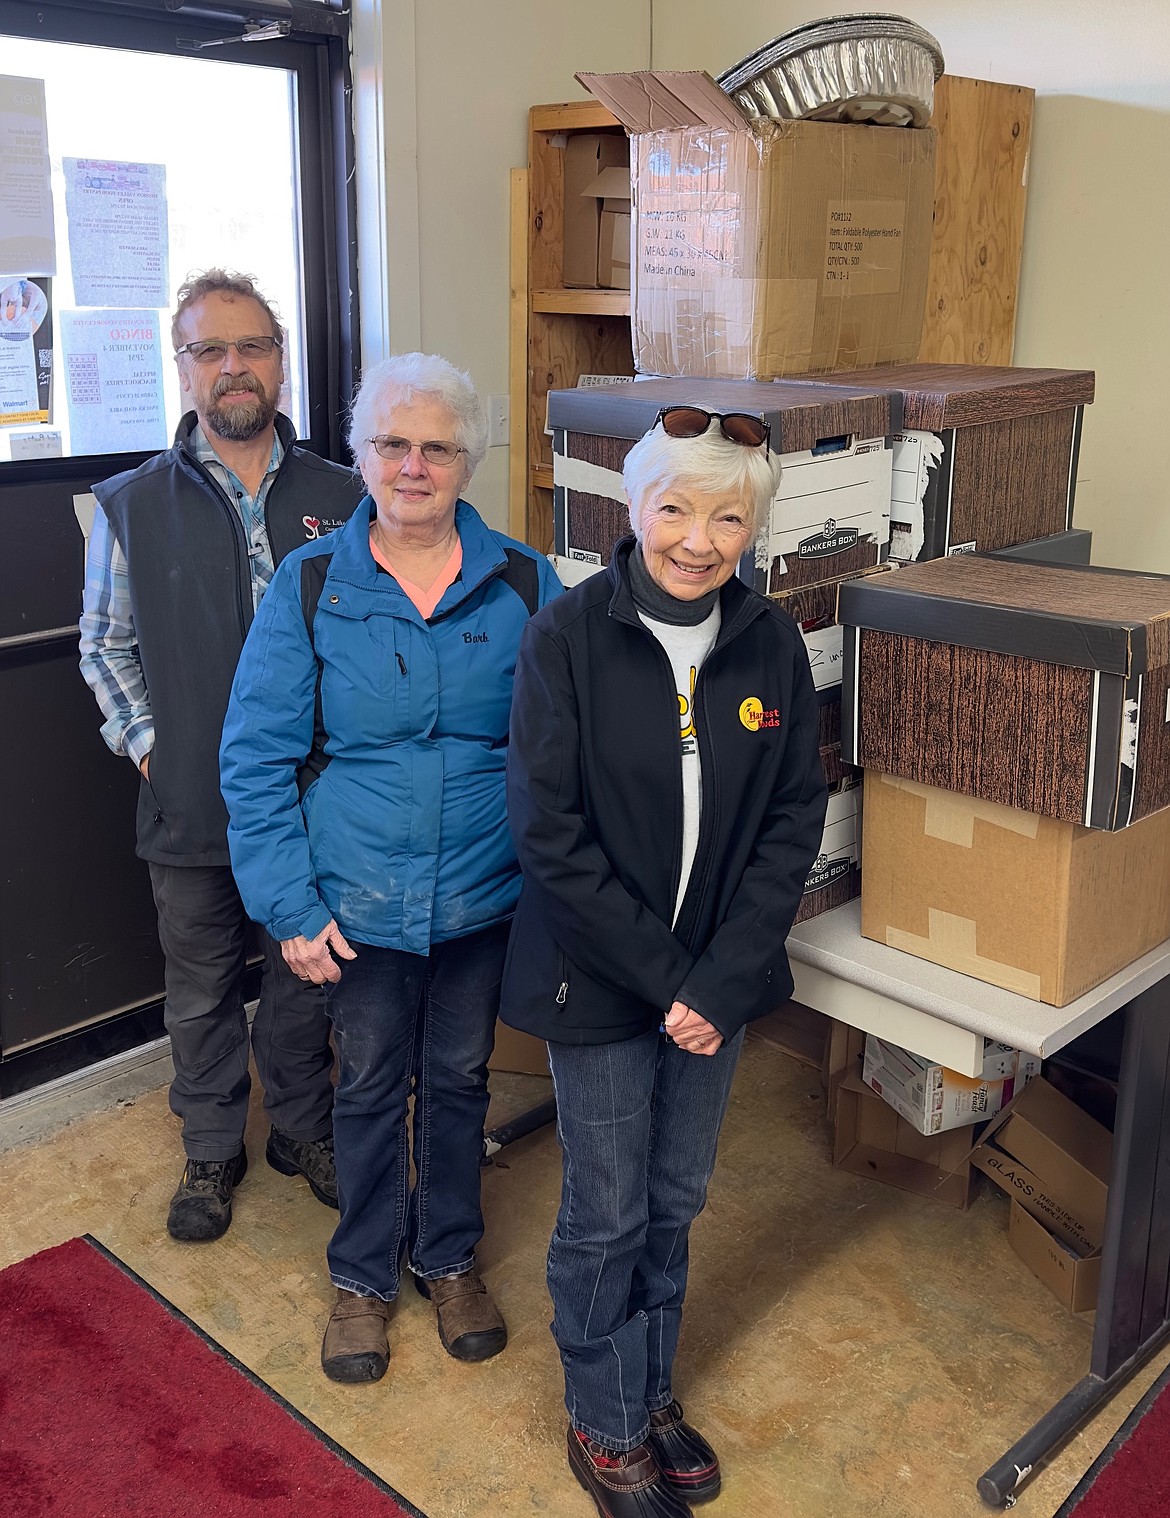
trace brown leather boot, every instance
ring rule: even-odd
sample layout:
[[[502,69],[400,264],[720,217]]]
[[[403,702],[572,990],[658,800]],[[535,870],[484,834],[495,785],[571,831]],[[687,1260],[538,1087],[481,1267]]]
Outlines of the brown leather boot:
[[[417,1289],[434,1303],[437,1311],[438,1333],[444,1348],[455,1358],[466,1361],[486,1360],[502,1351],[507,1341],[507,1332],[503,1318],[474,1267],[462,1274],[429,1280],[414,1276]]]
[[[389,1357],[386,1329],[391,1304],[373,1296],[363,1295],[339,1288],[335,1304],[326,1327],[321,1350],[322,1369],[329,1378],[339,1382],[354,1383],[378,1380],[386,1373]]]
[[[690,1518],[690,1509],[685,1499],[664,1480],[650,1448],[644,1443],[629,1452],[612,1451],[580,1434],[570,1426],[568,1433],[568,1463],[579,1483],[593,1499],[601,1518]]]

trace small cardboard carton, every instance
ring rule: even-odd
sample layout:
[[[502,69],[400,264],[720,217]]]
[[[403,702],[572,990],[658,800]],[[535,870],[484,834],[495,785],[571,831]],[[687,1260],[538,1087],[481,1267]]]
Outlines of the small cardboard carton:
[[[1103,831],[866,770],[863,844],[866,862],[862,893],[861,933],[866,937],[1052,1006],[1065,1006],[1170,936],[1170,808],[1115,833]],[[842,759],[855,760],[847,735],[848,696],[842,714]]]
[[[612,133],[575,133],[568,138],[564,152],[564,220],[562,277],[565,287],[629,287],[629,231],[630,195],[628,142],[623,136]],[[624,241],[616,224],[623,216],[626,220]]]
[[[1089,1257],[1103,1242],[1112,1153],[1112,1134],[1040,1077],[1031,1081],[993,1121],[970,1156],[972,1162],[1070,1249]]]
[[[543,1041],[523,1032],[511,1028],[501,1022],[497,1022],[493,1052],[488,1062],[489,1070],[503,1072],[545,1076],[549,1075],[547,1047]]]
[[[966,1209],[970,1204],[973,1182],[968,1135],[964,1129],[926,1137],[919,1133],[894,1110],[871,1091],[855,1073],[847,1073],[829,1092],[834,1105],[834,1166]]]
[[[735,379],[763,379],[914,360],[920,345],[933,226],[935,132],[821,122],[748,120],[707,74],[656,72],[576,76],[632,132],[633,224],[632,324],[635,367],[642,373]]]
[[[1099,1287],[1101,1264],[1100,1250],[1082,1254],[1066,1246],[1014,1199],[1011,1203],[1008,1227],[1009,1242],[1017,1254],[1071,1312],[1088,1311],[1095,1306]]]
[[[985,1038],[983,1068],[979,1077],[964,1076],[871,1034],[866,1039],[862,1080],[925,1136],[981,1123],[1000,1111],[1025,1084],[1040,1072],[1040,1058]]]

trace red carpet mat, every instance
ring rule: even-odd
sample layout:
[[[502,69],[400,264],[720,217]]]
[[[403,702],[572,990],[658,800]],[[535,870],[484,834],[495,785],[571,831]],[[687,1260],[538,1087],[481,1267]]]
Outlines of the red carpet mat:
[[[1170,1368],[1160,1376],[1133,1411],[1053,1518],[1138,1518],[1166,1518],[1170,1513]]]
[[[5,1518],[290,1518],[424,1518],[416,1508],[328,1438],[93,1239],[71,1240],[0,1271],[0,1514]]]

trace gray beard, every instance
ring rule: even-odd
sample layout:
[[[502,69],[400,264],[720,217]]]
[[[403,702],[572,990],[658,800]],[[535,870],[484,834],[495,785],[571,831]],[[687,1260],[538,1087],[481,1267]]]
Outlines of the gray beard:
[[[247,442],[258,436],[271,426],[276,412],[276,401],[269,402],[260,393],[252,392],[253,402],[246,405],[238,403],[226,408],[214,401],[203,419],[206,425],[219,437],[228,441]]]

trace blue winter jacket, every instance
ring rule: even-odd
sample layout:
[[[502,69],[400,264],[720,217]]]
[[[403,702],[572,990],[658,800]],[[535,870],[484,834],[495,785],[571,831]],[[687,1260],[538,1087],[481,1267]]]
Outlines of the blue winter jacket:
[[[394,579],[376,566],[367,540],[375,503],[366,496],[344,527],[290,554],[278,567],[246,640],[235,678],[221,745],[221,784],[230,819],[228,837],[233,869],[247,912],[277,939],[317,935],[332,917],[348,939],[425,955],[433,943],[466,935],[509,917],[519,894],[519,871],[506,819],[505,774],[510,703],[519,638],[530,613],[562,590],[548,560],[535,550],[489,529],[473,507],[460,500],[455,515],[463,553],[461,574],[426,622]]]

